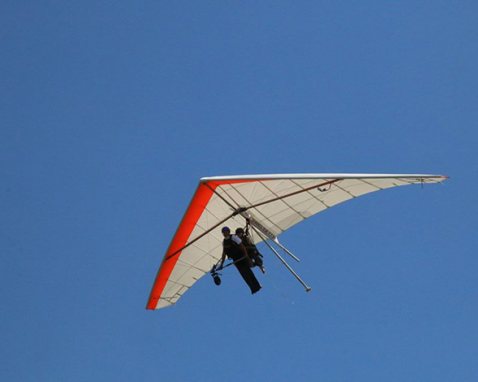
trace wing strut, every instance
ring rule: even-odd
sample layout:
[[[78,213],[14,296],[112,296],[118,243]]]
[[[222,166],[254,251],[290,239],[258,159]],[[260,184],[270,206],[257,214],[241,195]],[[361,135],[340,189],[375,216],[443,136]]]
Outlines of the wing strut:
[[[284,246],[279,242],[278,237],[276,237],[273,241],[285,252],[296,261],[299,262],[300,262],[300,259],[291,252]]]
[[[247,227],[251,226],[262,233],[266,237],[271,240],[286,253],[296,261],[300,263],[300,259],[279,242],[278,237],[275,235],[254,217],[249,213],[244,211],[240,213],[246,220]]]
[[[256,227],[252,226],[252,228],[263,241],[276,256],[281,262],[292,274],[301,284],[304,287],[306,292],[310,292],[312,288],[305,283],[302,279],[290,266],[278,252],[275,248],[273,248],[267,240],[267,237],[263,236],[263,235]],[[286,250],[284,246],[280,244],[280,248],[285,250],[288,254],[293,256],[290,251]],[[278,243],[278,241],[276,240],[272,240],[276,243]]]

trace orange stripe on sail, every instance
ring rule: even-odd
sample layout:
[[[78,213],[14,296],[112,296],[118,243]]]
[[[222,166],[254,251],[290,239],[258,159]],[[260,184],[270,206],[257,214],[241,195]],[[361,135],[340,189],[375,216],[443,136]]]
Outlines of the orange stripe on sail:
[[[147,309],[156,309],[159,300],[169,278],[182,252],[182,248],[186,245],[189,238],[193,230],[217,187],[226,184],[251,182],[256,180],[229,180],[225,181],[212,181],[205,183],[200,183],[196,192],[191,202],[165,255],[155,280],[147,305]]]
[[[197,190],[169,247],[157,276],[147,305],[147,309],[155,309],[166,284],[177,261],[181,253],[180,249],[185,245],[214,191],[204,185],[200,184]]]

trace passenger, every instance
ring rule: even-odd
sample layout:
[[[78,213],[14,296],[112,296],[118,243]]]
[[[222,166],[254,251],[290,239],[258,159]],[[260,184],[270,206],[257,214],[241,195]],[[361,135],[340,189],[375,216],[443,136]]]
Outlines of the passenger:
[[[235,232],[236,234],[241,240],[244,245],[249,256],[252,260],[254,266],[258,266],[263,274],[265,272],[265,268],[263,264],[263,257],[258,250],[256,246],[248,234],[248,230],[244,231],[244,228],[237,228]]]
[[[257,292],[262,288],[250,267],[254,265],[251,259],[248,255],[246,248],[239,237],[231,234],[229,227],[223,227],[221,231],[224,237],[223,244],[223,251],[220,264],[219,269],[223,267],[226,256],[232,259],[236,267],[244,280],[250,288],[252,294]]]

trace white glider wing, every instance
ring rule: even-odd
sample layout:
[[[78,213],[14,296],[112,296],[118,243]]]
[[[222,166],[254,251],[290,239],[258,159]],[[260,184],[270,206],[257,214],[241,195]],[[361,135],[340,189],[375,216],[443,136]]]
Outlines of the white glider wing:
[[[269,237],[278,235],[294,225],[330,207],[365,194],[393,187],[415,184],[439,183],[447,179],[447,176],[418,174],[276,174],[274,175],[253,175],[210,177],[202,178],[194,195],[164,257],[151,292],[146,309],[158,309],[174,304],[200,277],[209,272],[211,268],[221,258],[223,238],[220,229],[224,224],[233,228],[245,226],[245,216],[251,216],[269,233]]]

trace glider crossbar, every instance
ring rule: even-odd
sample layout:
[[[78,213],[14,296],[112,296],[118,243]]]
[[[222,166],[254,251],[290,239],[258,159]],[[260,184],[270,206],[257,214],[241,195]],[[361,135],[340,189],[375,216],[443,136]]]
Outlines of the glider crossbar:
[[[320,184],[305,188],[285,195],[279,196],[275,198],[264,201],[244,208],[248,209],[255,208],[278,200],[280,200],[305,192],[309,191],[313,189],[319,189],[324,186],[331,185],[343,179],[338,178],[340,179],[335,179],[330,181],[324,182]]]
[[[220,194],[216,191],[216,189],[212,187],[207,183],[205,183],[206,188],[207,187],[215,194],[227,204],[234,210],[236,210],[236,207],[234,206],[226,199]]]
[[[344,179],[338,178],[323,183],[295,191],[288,194],[276,197],[256,204],[245,207],[241,207],[237,208],[234,206],[219,193],[215,189],[211,188],[206,182],[206,186],[212,190],[216,195],[232,208],[235,209],[235,214],[243,213],[250,209],[256,208],[260,206],[280,200],[305,192],[309,191],[313,189],[320,189],[320,188],[328,185],[329,189],[320,191],[329,191],[331,185]]]

